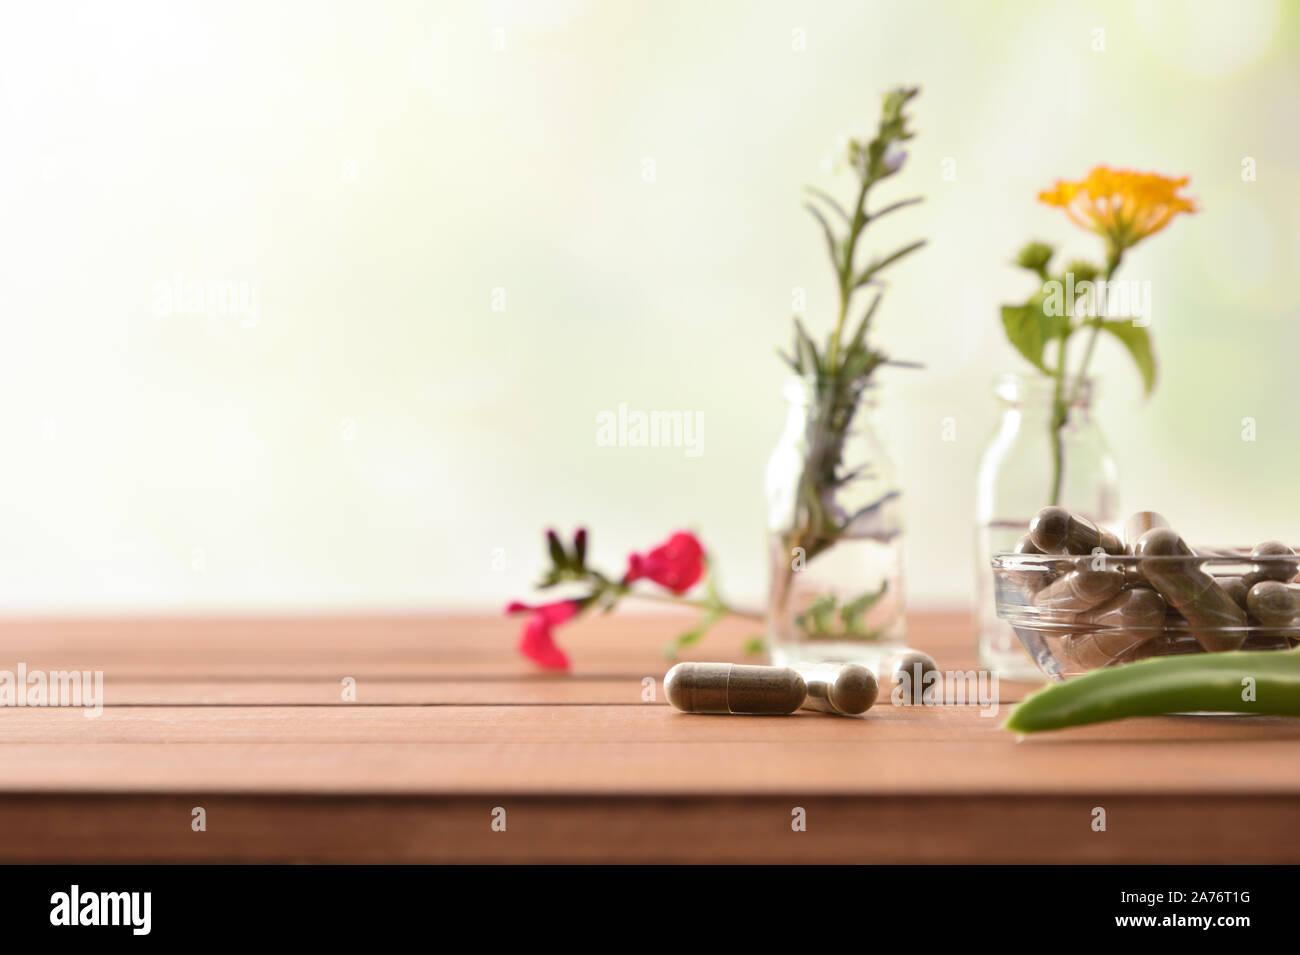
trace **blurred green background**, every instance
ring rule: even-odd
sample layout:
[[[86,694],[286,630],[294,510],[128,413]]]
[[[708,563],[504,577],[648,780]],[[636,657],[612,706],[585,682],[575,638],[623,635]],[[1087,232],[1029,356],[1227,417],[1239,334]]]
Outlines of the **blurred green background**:
[[[526,590],[541,563],[541,529],[588,524],[597,560],[613,566],[682,525],[697,529],[716,553],[727,593],[758,601],[765,585],[763,465],[782,423],[782,364],[795,288],[807,289],[807,323],[823,334],[833,319],[834,293],[821,235],[801,207],[801,186],[850,187],[825,166],[841,134],[870,129],[884,88],[919,83],[910,163],[883,193],[929,199],[868,233],[867,247],[881,252],[922,234],[932,246],[894,270],[876,342],[927,369],[886,372],[886,419],[907,487],[909,594],[914,604],[961,605],[972,600],[974,470],[997,414],[989,380],[1024,364],[1003,340],[996,306],[1028,294],[1009,258],[1030,237],[1065,242],[1067,253],[1096,256],[1096,242],[1034,196],[1057,177],[1078,178],[1097,162],[1188,175],[1204,212],[1181,219],[1126,259],[1125,277],[1152,281],[1160,385],[1145,405],[1127,355],[1102,342],[1100,422],[1121,467],[1124,508],[1158,507],[1194,542],[1300,541],[1297,272],[1300,255],[1300,6],[1278,2],[597,2],[522,0],[480,3],[58,3],[9,6],[0,25],[0,272],[3,295],[0,605],[10,610],[492,607]],[[599,446],[595,417],[619,406],[703,413],[702,451]],[[1256,441],[1242,441],[1242,418],[1256,419]],[[958,440],[942,441],[942,419],[952,417]]]

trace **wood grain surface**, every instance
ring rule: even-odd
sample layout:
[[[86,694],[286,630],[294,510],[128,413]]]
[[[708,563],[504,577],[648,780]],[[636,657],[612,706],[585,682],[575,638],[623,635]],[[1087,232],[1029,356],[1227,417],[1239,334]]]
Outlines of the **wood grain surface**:
[[[560,633],[575,665],[571,675],[539,673],[513,652],[519,622],[490,617],[407,616],[395,617],[6,620],[0,623],[0,668],[103,670],[104,707],[96,719],[75,708],[0,706],[0,861],[754,861],[924,862],[1300,861],[1300,721],[1246,717],[1141,719],[1019,740],[999,727],[1008,707],[1033,687],[1002,682],[998,713],[975,704],[897,708],[884,699],[863,718],[695,716],[675,712],[663,702],[664,645],[685,619],[668,614],[579,621]],[[949,671],[975,668],[968,615],[914,614],[910,638]],[[743,627],[723,625],[691,653],[694,659],[742,660]],[[196,806],[206,811],[206,832],[190,828]],[[505,832],[492,829],[493,810],[505,810]],[[1096,808],[1105,809],[1106,831],[1093,830]],[[803,809],[806,831],[791,829],[796,809]],[[345,680],[355,687],[355,701],[344,701]]]

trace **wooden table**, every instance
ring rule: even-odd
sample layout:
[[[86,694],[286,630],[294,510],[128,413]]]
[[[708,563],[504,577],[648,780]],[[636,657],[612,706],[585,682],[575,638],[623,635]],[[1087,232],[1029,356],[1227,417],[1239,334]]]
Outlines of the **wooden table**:
[[[100,669],[104,675],[105,708],[97,719],[73,708],[0,708],[0,859],[7,861],[749,861],[921,862],[1300,861],[1300,720],[1237,717],[1141,719],[1017,741],[999,722],[1027,687],[1002,683],[999,718],[987,718],[976,705],[896,707],[882,701],[865,718],[693,716],[674,712],[662,701],[663,643],[683,622],[675,616],[633,617],[618,614],[568,625],[560,637],[576,663],[571,676],[540,674],[513,653],[518,621],[489,617],[421,617],[9,620],[0,625],[0,670]],[[953,671],[974,667],[969,619],[965,614],[915,614],[911,640]],[[722,625],[694,650],[695,659],[737,659],[749,630]],[[1097,806],[1105,810],[1106,831],[1093,830]],[[355,702],[343,700],[347,679],[355,680]],[[806,831],[791,827],[802,808]],[[193,828],[200,807],[207,829]]]

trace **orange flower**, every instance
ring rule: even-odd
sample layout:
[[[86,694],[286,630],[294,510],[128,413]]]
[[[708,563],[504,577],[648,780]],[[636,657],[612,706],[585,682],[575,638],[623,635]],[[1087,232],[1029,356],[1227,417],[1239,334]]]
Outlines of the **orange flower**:
[[[1064,209],[1073,222],[1103,236],[1108,241],[1113,258],[1144,238],[1161,230],[1180,212],[1193,213],[1198,211],[1194,200],[1177,194],[1189,181],[1187,176],[1175,179],[1156,174],[1097,166],[1080,182],[1057,181],[1053,188],[1039,193],[1038,200]]]

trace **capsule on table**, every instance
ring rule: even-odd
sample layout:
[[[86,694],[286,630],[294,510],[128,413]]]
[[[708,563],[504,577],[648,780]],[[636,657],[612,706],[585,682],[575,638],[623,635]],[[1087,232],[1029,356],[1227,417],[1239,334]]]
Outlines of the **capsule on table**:
[[[858,715],[865,712],[874,704],[878,695],[878,683],[874,674],[867,667],[856,664],[841,665],[828,663],[799,669],[807,688],[807,694],[802,704],[803,709],[841,715]]]
[[[1123,540],[1127,554],[1133,554],[1138,541],[1145,532],[1157,528],[1167,528],[1171,526],[1164,516],[1155,511],[1140,511],[1131,515],[1126,521],[1123,528]]]
[[[1192,560],[1161,560],[1170,557],[1191,558],[1194,554],[1176,532],[1169,528],[1155,528],[1144,533],[1137,543],[1135,551],[1142,574],[1188,622],[1190,631],[1205,651],[1214,652],[1237,649],[1244,640],[1247,615],[1224,589]]]
[[[933,688],[937,680],[929,675],[939,672],[937,664],[931,656],[919,650],[907,650],[896,655],[890,662],[889,668],[890,676],[891,698],[895,703],[904,705],[925,703],[935,692]]]
[[[1283,542],[1277,541],[1266,541],[1252,548],[1251,558],[1270,558],[1254,564],[1250,572],[1244,575],[1242,579],[1248,591],[1259,582],[1268,580],[1288,583],[1296,576],[1296,561],[1284,559],[1296,557],[1295,551]]]
[[[1108,600],[1121,590],[1125,581],[1124,574],[1118,570],[1095,570],[1075,569],[1033,596],[1033,606],[1046,613],[1077,613],[1086,611]]]
[[[1263,624],[1276,627],[1293,627],[1300,623],[1300,584],[1289,584],[1274,580],[1266,580],[1255,584],[1248,593],[1247,602],[1250,613]]]
[[[1069,634],[1062,638],[1062,647],[1074,661],[1089,669],[1129,661],[1142,644],[1162,634],[1167,607],[1166,601],[1154,590],[1147,588],[1135,588],[1121,592],[1106,602],[1078,616],[1076,621],[1099,629]]]
[[[1032,542],[1044,552],[1050,554],[1091,554],[1098,546],[1110,553],[1121,554],[1122,548],[1116,535],[1103,531],[1093,522],[1062,507],[1049,506],[1041,509],[1030,522],[1029,533]]]
[[[799,708],[806,696],[806,684],[798,672],[790,668],[718,663],[679,663],[669,670],[664,679],[664,690],[670,704],[679,710],[691,713],[727,714],[789,714]]]

